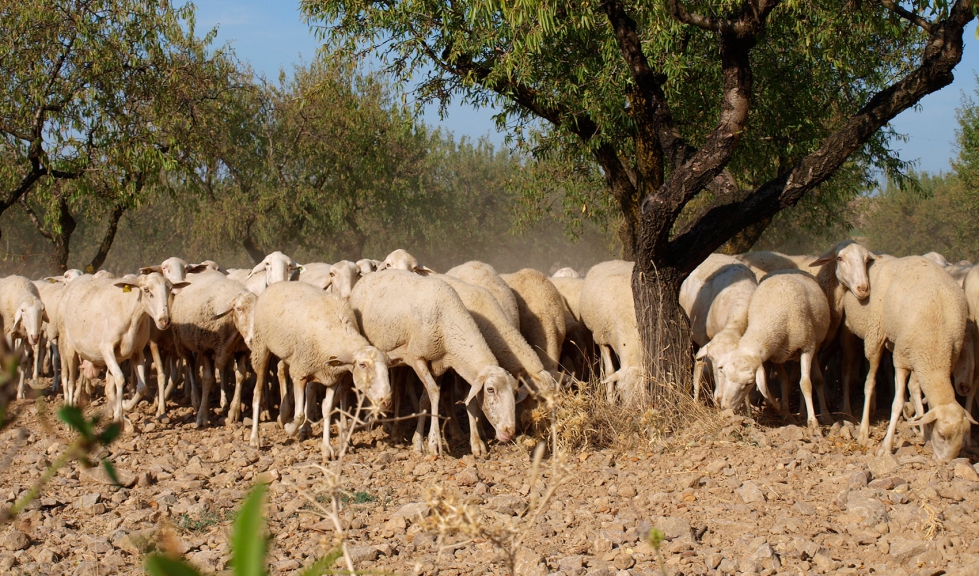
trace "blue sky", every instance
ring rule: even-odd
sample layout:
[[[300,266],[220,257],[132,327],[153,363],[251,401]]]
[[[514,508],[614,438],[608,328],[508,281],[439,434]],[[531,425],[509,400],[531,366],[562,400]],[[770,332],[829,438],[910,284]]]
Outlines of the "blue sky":
[[[198,28],[200,32],[219,25],[218,43],[230,42],[239,57],[250,62],[257,72],[274,79],[282,67],[288,71],[300,59],[308,61],[313,58],[319,45],[314,35],[300,17],[298,1],[282,0],[196,0]],[[976,88],[975,76],[979,69],[979,46],[973,24],[967,29],[964,59],[955,70],[955,82],[950,86],[925,98],[917,110],[907,110],[895,119],[894,125],[898,131],[908,135],[908,142],[895,144],[904,160],[916,160],[918,169],[931,172],[948,171],[950,158],[955,154],[954,142],[956,125],[955,109],[960,106],[963,94],[972,94]],[[425,110],[425,123],[444,126],[458,136],[467,135],[475,138],[487,134],[495,144],[502,144],[504,135],[496,131],[489,109],[476,109],[456,105],[451,107],[446,118],[440,119],[436,107]]]

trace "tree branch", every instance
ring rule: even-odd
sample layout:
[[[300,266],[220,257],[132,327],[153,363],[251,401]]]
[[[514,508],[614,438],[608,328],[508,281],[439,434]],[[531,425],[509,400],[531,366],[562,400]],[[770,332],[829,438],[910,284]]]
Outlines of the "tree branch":
[[[703,211],[700,217],[684,228],[669,244],[668,259],[687,274],[719,246],[746,226],[775,214],[783,208],[795,205],[803,195],[828,179],[846,160],[850,155],[869,140],[875,132],[903,111],[911,107],[925,96],[951,84],[954,78],[952,72],[962,59],[964,27],[975,18],[972,0],[956,0],[947,19],[935,25],[926,44],[920,65],[901,79],[872,97],[863,108],[825,139],[819,148],[796,163],[791,169],[752,191],[746,191],[731,198],[720,199]]]
[[[126,210],[126,206],[121,202],[115,204],[109,218],[108,224],[102,240],[90,264],[93,271],[99,270],[103,264],[112,245],[118,228],[118,224],[122,216]]]
[[[877,0],[881,5],[890,11],[927,32],[932,34],[933,23],[921,16],[905,8],[893,0]]]
[[[38,231],[42,236],[51,241],[54,241],[54,236],[50,231],[46,230],[38,217],[27,201],[25,196],[20,196],[19,202]]]

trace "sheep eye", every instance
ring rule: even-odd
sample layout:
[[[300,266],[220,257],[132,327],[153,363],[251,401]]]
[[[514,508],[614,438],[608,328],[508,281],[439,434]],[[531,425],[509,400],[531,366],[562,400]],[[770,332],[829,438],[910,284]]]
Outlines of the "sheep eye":
[[[367,369],[367,364],[362,362],[358,365],[360,369]]]
[[[489,394],[495,394],[495,389],[492,387],[487,387],[485,391]]]
[[[842,256],[838,256],[837,259],[838,262],[843,262],[843,260],[844,260]]]

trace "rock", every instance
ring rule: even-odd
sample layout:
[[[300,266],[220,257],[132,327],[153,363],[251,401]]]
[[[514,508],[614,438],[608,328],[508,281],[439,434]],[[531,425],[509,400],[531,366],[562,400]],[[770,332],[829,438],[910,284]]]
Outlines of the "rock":
[[[583,558],[579,555],[572,555],[557,559],[557,565],[558,569],[569,574],[574,574],[580,572],[583,568]]]
[[[422,502],[406,504],[400,508],[392,515],[392,519],[395,517],[399,517],[414,522],[428,515],[429,509],[428,505]]]
[[[133,555],[140,556],[146,553],[152,545],[154,535],[152,530],[148,530],[144,532],[136,531],[129,533],[122,531],[117,532],[111,539],[112,545]]]
[[[899,462],[893,454],[885,454],[885,455],[872,458],[868,461],[868,467],[874,478],[882,478],[893,474],[900,466]]]
[[[867,487],[870,479],[870,472],[866,470],[862,470],[852,474],[848,480],[848,488],[852,489],[856,488],[858,489]]]
[[[523,512],[525,507],[524,500],[519,495],[510,493],[511,494],[502,494],[489,498],[486,505],[491,509],[501,514],[513,516]]]
[[[900,563],[904,563],[911,558],[928,551],[931,546],[929,542],[923,540],[900,538],[894,538],[889,541],[890,547],[888,552],[890,556]]]
[[[349,545],[348,550],[349,556],[355,567],[359,566],[365,562],[374,562],[379,556],[380,553],[376,546],[365,546]]]
[[[677,517],[661,517],[656,520],[655,527],[663,532],[666,540],[670,541],[682,537],[689,537],[691,534],[691,527],[689,521],[683,518]]]
[[[764,503],[767,499],[761,489],[751,480],[745,481],[737,491],[742,500],[747,504],[758,503]]]
[[[732,559],[724,558],[719,564],[717,568],[718,571],[723,574],[731,574],[735,573],[738,569],[738,564]]]
[[[403,535],[407,528],[407,522],[405,517],[400,515],[395,515],[385,524],[384,529],[398,535]]]
[[[718,568],[722,561],[724,557],[718,552],[712,552],[706,556],[705,560],[705,564],[709,570],[714,570]]]
[[[213,571],[216,570],[221,559],[220,554],[215,550],[204,550],[193,553],[188,556],[188,560],[197,567],[202,567],[209,571]]]
[[[58,560],[58,556],[54,552],[46,548],[42,548],[36,552],[33,557],[36,562],[40,564],[55,564]]]
[[[461,486],[475,486],[480,480],[476,467],[466,467],[456,475],[456,481]]]
[[[825,551],[819,551],[812,559],[812,564],[820,570],[827,573],[836,571],[841,565],[841,563],[835,560]]]
[[[635,560],[632,555],[623,552],[618,554],[613,562],[614,567],[619,570],[627,570],[635,565]]]
[[[874,479],[868,486],[873,489],[880,490],[891,490],[900,485],[906,483],[903,479],[896,477],[890,477],[886,478]]]
[[[517,552],[515,562],[515,576],[545,576],[548,572],[543,556],[530,548],[522,547]]]
[[[713,475],[718,473],[722,470],[727,467],[727,461],[724,459],[717,459],[708,464],[705,468],[708,473]]]
[[[431,463],[427,462],[421,462],[413,468],[412,472],[415,477],[429,475],[434,469]]]
[[[632,498],[636,496],[637,492],[634,486],[628,484],[624,484],[618,488],[618,496],[625,498]]]
[[[592,550],[595,555],[603,554],[611,551],[613,547],[613,543],[608,537],[605,532],[601,532],[595,539],[592,544]]]
[[[88,512],[93,513],[95,506],[101,501],[101,495],[98,493],[91,493],[83,496],[76,501],[75,506],[79,509]],[[104,505],[102,511],[97,513],[104,513]]]
[[[957,459],[953,461],[954,463],[954,474],[956,478],[972,482],[979,482],[979,474],[973,466],[969,464],[968,459]]]
[[[846,505],[847,511],[860,517],[862,523],[873,526],[883,521],[888,521],[887,511],[884,505],[875,495],[872,490],[865,489],[848,493]]]
[[[31,543],[30,538],[24,533],[15,529],[10,532],[4,539],[3,544],[4,548],[10,551],[16,551],[23,550],[29,547]]]

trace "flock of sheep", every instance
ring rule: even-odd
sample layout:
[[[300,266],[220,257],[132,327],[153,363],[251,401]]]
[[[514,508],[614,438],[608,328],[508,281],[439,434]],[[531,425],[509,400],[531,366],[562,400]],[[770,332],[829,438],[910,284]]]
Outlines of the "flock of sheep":
[[[384,259],[300,264],[280,252],[271,253],[253,269],[225,270],[211,260],[191,265],[176,257],[119,278],[108,273],[84,274],[76,270],[34,282],[16,275],[0,279],[0,314],[8,344],[24,350],[18,394],[22,399],[27,371],[36,379],[50,361],[55,390],[62,387],[66,402],[78,405],[105,369],[105,392],[115,419],[131,426],[125,415],[148,394],[147,374],[156,373],[156,415],[164,416],[173,389],[182,386],[202,428],[210,423],[212,387],[219,383],[220,406],[232,426],[242,418],[242,390],[252,389],[251,445],[260,446],[259,419],[272,409],[267,386],[278,383],[278,421],[291,436],[321,416],[339,413],[342,429],[352,397],[373,413],[399,411],[406,400],[418,414],[414,450],[427,451],[439,455],[443,447],[440,406],[452,415],[458,394],[469,420],[470,446],[475,455],[487,454],[479,429],[486,420],[502,443],[516,436],[518,405],[539,391],[558,387],[566,372],[585,378],[592,363],[589,352],[596,345],[610,400],[630,403],[643,391],[642,353],[631,286],[633,263],[613,260],[593,266],[583,278],[567,267],[548,277],[532,268],[501,275],[488,264],[472,261],[438,274],[401,249]],[[910,389],[917,417],[910,422],[924,427],[939,461],[955,459],[970,431],[979,305],[979,267],[947,264],[940,256],[897,258],[877,254],[847,240],[820,257],[757,252],[737,256],[711,255],[681,286],[680,303],[690,319],[695,348],[694,395],[698,398],[705,368],[713,375],[716,402],[723,408],[741,408],[755,388],[773,408],[787,413],[790,380],[784,363],[797,360],[809,425],[819,432],[811,391],[814,382],[822,413],[827,413],[822,370],[839,359],[844,387],[843,410],[849,413],[849,382],[867,357],[869,364],[859,439],[867,443],[875,379],[885,348],[892,351],[896,397],[882,451],[892,451],[895,425],[903,410],[905,386]],[[323,456],[334,457],[329,425],[323,425]],[[769,370],[774,370],[781,384],[780,400],[768,388]],[[965,409],[956,400],[956,389],[967,398]],[[127,399],[126,380],[136,383]]]

